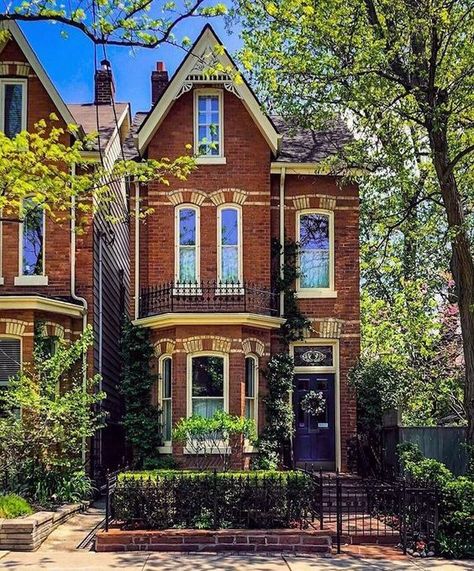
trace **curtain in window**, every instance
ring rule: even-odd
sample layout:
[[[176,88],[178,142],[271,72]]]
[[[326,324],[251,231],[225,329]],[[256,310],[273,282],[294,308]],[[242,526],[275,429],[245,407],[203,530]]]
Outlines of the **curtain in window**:
[[[223,283],[237,283],[239,280],[239,211],[234,208],[227,208],[220,211],[221,230],[220,228],[221,241],[220,245],[221,251],[221,256],[220,281]]]
[[[22,248],[22,275],[43,275],[44,218],[44,210],[30,198],[26,198],[23,203],[23,225]]]
[[[19,84],[4,84],[4,132],[7,137],[13,137],[19,133],[22,129],[23,90],[23,85]]]
[[[188,208],[179,209],[179,273],[178,278],[180,283],[195,283],[197,280],[197,253],[196,230],[196,210]]]
[[[252,357],[247,357],[245,360],[245,417],[249,419],[255,419],[255,411],[256,389],[256,360]]]
[[[315,213],[301,215],[300,220],[300,288],[326,288],[330,287],[330,266],[329,251],[330,247],[329,224],[329,216]]]
[[[216,411],[224,409],[224,361],[222,357],[206,356],[194,357],[192,360],[192,414],[198,415],[207,418],[211,417]]]
[[[202,156],[219,156],[220,152],[219,145],[219,131],[220,127],[219,106],[219,97],[216,95],[200,95],[198,98],[198,154]]]
[[[169,442],[172,438],[172,395],[171,391],[172,375],[172,362],[171,358],[165,358],[162,362],[162,371],[161,375],[162,379],[162,438],[164,442]]]

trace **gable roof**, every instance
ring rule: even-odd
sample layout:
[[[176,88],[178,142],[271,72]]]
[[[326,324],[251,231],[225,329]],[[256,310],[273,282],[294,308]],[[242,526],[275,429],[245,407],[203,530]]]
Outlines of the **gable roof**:
[[[46,72],[27,40],[25,36],[15,21],[3,21],[0,24],[3,29],[7,29],[22,51],[31,67],[39,79],[54,103],[62,119],[68,124],[75,124],[77,123],[70,111]],[[6,44],[0,47],[1,51]]]
[[[151,110],[139,128],[137,134],[138,149],[141,154],[169,111],[174,101],[181,93],[182,88],[194,81],[189,76],[203,73],[203,61],[210,53],[215,61],[225,67],[231,67],[238,71],[237,67],[228,53],[225,49],[219,50],[214,49],[216,45],[223,47],[222,43],[217,36],[211,26],[207,24],[189,52],[171,79],[166,89]],[[219,82],[224,83],[226,87],[240,98],[273,152],[277,154],[281,137],[269,116],[264,113],[257,98],[245,79],[237,84],[225,75]],[[214,79],[210,77],[208,83],[212,83]]]

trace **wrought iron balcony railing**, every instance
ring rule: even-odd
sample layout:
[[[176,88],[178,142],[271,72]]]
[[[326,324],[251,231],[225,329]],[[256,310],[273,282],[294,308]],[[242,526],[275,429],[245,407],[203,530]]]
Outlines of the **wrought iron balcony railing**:
[[[220,283],[216,281],[204,281],[199,283],[179,283],[171,282],[142,289],[140,299],[140,317],[144,317],[168,313],[197,313],[244,312],[278,316],[278,296],[268,288],[254,283]]]

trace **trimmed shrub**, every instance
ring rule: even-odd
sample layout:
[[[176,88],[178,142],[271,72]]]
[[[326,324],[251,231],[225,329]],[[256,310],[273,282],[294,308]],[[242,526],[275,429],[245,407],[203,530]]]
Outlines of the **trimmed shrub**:
[[[29,515],[34,512],[29,503],[23,498],[21,496],[14,494],[8,494],[6,495],[0,495],[0,518],[4,518],[9,519]]]
[[[113,498],[113,511],[115,519],[122,522],[125,528],[136,527],[143,529],[186,528],[207,529],[230,528],[288,528],[297,526],[306,515],[310,516],[313,498],[317,497],[313,481],[309,475],[297,472],[278,472],[268,471],[246,472],[231,472],[154,471],[150,472],[128,473],[120,475]]]

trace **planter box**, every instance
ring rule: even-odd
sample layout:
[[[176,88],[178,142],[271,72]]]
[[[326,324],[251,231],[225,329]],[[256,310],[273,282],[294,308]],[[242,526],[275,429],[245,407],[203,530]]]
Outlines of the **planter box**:
[[[23,551],[35,551],[48,536],[51,532],[77,512],[82,511],[88,506],[88,503],[78,503],[76,504],[67,504],[60,507],[55,511],[41,511],[28,516],[10,519],[0,519],[0,550]]]
[[[107,532],[99,531],[96,536],[95,550],[99,552],[130,551],[162,551],[185,552],[273,552],[317,554],[330,555],[332,551],[331,534],[325,531],[290,529],[257,530],[237,529],[214,530],[174,529],[155,531],[144,531],[138,530],[130,531],[113,528]]]

